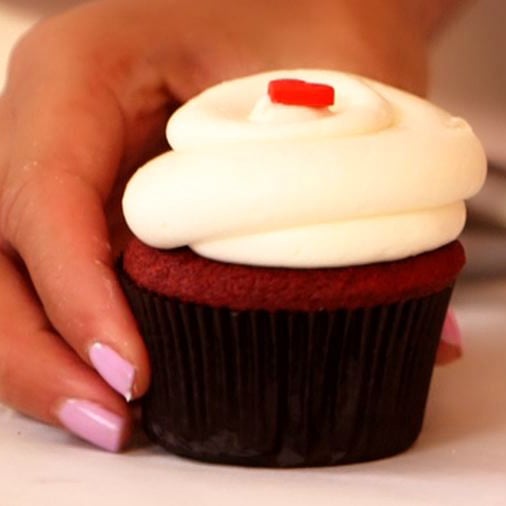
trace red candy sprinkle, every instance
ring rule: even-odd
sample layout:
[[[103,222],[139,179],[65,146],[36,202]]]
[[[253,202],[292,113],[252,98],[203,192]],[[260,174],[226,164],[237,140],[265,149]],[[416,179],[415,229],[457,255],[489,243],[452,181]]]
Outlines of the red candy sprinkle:
[[[318,108],[330,106],[334,104],[335,96],[335,92],[332,86],[325,84],[308,82],[297,79],[277,79],[269,82],[268,89],[268,93],[271,100],[274,103],[312,107]]]

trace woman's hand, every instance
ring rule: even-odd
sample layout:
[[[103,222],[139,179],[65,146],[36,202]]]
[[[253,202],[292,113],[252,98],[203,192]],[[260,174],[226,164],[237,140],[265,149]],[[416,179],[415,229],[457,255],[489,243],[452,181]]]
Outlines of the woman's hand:
[[[138,165],[166,147],[163,138],[165,123],[173,108],[205,87],[227,78],[267,69],[289,67],[328,67],[360,73],[421,93],[425,90],[426,55],[425,38],[395,1],[371,0],[360,2],[299,0],[255,1],[218,0],[214,2],[100,0],[41,23],[24,38],[13,53],[7,86],[0,103],[0,400],[30,416],[65,428],[105,449],[116,451],[128,440],[131,422],[127,401],[145,393],[149,382],[149,360],[113,270],[115,254],[125,234],[118,203],[127,177]]]

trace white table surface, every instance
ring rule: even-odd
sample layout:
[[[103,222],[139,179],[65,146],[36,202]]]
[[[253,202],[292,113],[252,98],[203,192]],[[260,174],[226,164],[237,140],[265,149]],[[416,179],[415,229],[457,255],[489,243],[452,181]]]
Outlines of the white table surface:
[[[465,339],[465,356],[457,364],[435,370],[423,432],[418,442],[411,450],[397,457],[371,463],[340,467],[282,471],[249,469],[199,464],[175,457],[142,442],[133,449],[121,455],[112,455],[96,450],[60,431],[27,419],[0,405],[0,506],[158,505],[264,505],[360,505],[506,506],[506,277],[491,278],[467,279],[459,284],[454,301]],[[452,54],[462,46],[461,30],[473,29],[472,19],[484,16],[483,9],[502,8],[499,1],[484,0],[449,31],[434,59],[435,79],[434,97],[442,104],[467,103],[471,90],[465,87],[454,94],[445,88],[445,72],[455,64]],[[38,17],[45,6],[45,1],[0,0],[0,87],[10,47],[23,31]],[[485,104],[482,109],[468,109],[486,138],[486,143],[496,159],[506,159],[503,143],[498,142],[498,125],[502,123],[501,108]],[[487,89],[492,96],[498,92],[492,78]]]

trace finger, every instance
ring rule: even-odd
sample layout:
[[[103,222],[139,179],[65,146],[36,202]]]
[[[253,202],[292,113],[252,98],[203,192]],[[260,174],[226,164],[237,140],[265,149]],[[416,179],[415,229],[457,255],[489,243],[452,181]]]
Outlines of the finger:
[[[81,180],[63,170],[60,174],[55,168],[36,176],[20,190],[11,212],[11,219],[17,222],[15,226],[6,228],[6,237],[23,258],[49,319],[58,331],[85,361],[92,364],[110,385],[127,398],[140,395],[146,390],[149,376],[149,366],[145,350],[115,275],[101,200],[97,194]],[[44,165],[54,165],[48,160]]]
[[[65,427],[74,434],[106,450],[118,451],[130,437],[131,419],[126,403],[105,384],[93,370],[81,361],[65,342],[52,332],[42,311],[20,274],[6,257],[0,254],[0,335],[0,399],[21,412],[45,422]]]
[[[446,316],[444,323],[440,342],[437,353],[436,363],[440,365],[444,365],[455,361],[462,356],[462,340],[461,333],[454,311],[450,308]]]
[[[149,364],[145,349],[116,278],[103,209],[125,154],[161,121],[165,105],[161,103],[145,116],[137,117],[137,124],[126,118],[139,113],[136,102],[132,113],[123,111],[107,86],[98,85],[89,75],[93,68],[89,61],[81,67],[77,59],[63,66],[50,67],[50,76],[43,70],[37,87],[28,91],[11,85],[9,104],[14,104],[9,114],[15,118],[12,136],[12,150],[1,202],[0,217],[4,236],[23,258],[51,323],[84,360],[93,365],[109,384],[128,399],[139,396],[146,391],[149,381]],[[131,134],[139,123],[138,135]],[[132,144],[128,139],[131,135],[136,139]]]

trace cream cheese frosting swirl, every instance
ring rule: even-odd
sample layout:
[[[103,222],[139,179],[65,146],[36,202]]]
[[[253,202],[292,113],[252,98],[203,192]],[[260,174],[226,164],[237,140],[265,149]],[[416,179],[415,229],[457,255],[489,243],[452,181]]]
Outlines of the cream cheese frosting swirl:
[[[222,83],[207,90],[188,102],[171,117],[167,127],[167,136],[172,150],[152,160],[134,174],[126,189],[123,201],[124,216],[131,230],[142,242],[157,248],[174,248],[187,245],[201,255],[216,260],[254,265],[307,268],[345,266],[399,259],[439,247],[457,238],[465,223],[465,200],[475,194],[483,184],[486,172],[486,161],[483,148],[467,123],[415,96],[380,83],[341,72],[305,69],[269,72]],[[327,108],[313,108],[272,103],[267,96],[268,82],[279,78],[294,78],[331,85],[335,88],[336,104]]]

